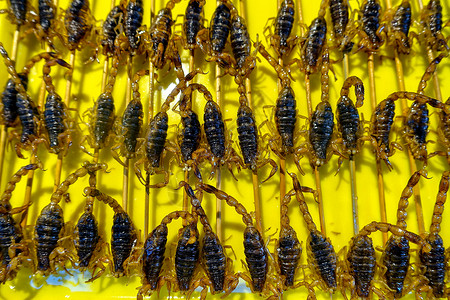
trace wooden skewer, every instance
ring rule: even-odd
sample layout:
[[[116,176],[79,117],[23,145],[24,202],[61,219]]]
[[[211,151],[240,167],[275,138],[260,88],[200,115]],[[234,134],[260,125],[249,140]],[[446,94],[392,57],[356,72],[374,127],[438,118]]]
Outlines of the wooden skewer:
[[[129,174],[129,159],[125,157],[124,163],[125,165],[123,169],[123,179],[122,200],[122,206],[126,213],[128,210],[128,196]],[[126,102],[125,107],[128,105],[131,100],[131,91],[132,73],[133,75],[132,68],[132,62],[133,60],[131,55],[128,56],[128,61],[127,72],[128,74],[126,92]]]
[[[0,187],[3,173],[3,169],[4,159],[6,147],[6,143],[8,135],[8,130],[6,126],[2,124],[2,129],[0,137]],[[14,33],[13,41],[12,45],[12,49],[10,57],[14,64],[16,60],[17,56],[19,43],[20,29],[18,26]]]
[[[150,58],[149,63],[149,82],[148,105],[148,118],[145,122],[145,124],[149,124],[153,117],[154,97],[154,72],[155,70],[154,65]],[[146,178],[146,183],[144,205],[144,237],[146,240],[149,230],[149,222],[150,200],[149,186],[150,184],[150,175],[148,172]],[[152,24],[154,11],[155,11],[155,0],[150,1],[150,24]],[[145,119],[145,113],[144,116]]]
[[[221,242],[223,239],[222,224],[222,201],[216,197],[216,233],[218,237]],[[222,101],[221,74],[222,76],[220,67],[217,62],[215,66],[216,82],[216,100],[220,109],[223,106]],[[216,185],[217,189],[222,190],[222,184],[221,180],[222,176],[221,168],[218,166],[217,172]],[[219,6],[222,2],[219,0],[216,1],[216,6]]]
[[[194,54],[194,50],[193,48],[190,52],[189,61],[189,72],[192,72],[194,69],[194,58],[195,58]],[[183,210],[186,211],[188,210],[189,203],[189,199],[187,194],[185,190],[184,189],[183,196]],[[185,170],[184,175],[184,181],[188,183],[189,183],[189,171],[187,170]],[[192,102],[191,100],[191,104],[192,106]],[[194,80],[190,81],[193,82],[193,81]],[[185,222],[185,220],[182,221]]]
[[[421,234],[425,232],[425,227],[423,217],[423,212],[421,199],[420,192],[420,186],[417,184],[413,189],[415,206],[417,217],[419,232]],[[406,89],[404,79],[403,67],[397,49],[394,49],[394,56],[399,90],[405,91]],[[408,146],[407,152],[410,170],[410,175],[414,174],[417,170],[417,166],[413,156]],[[401,109],[403,117],[406,117],[408,106],[406,99],[401,99]],[[391,0],[386,0],[386,8],[390,9],[392,6]]]
[[[254,198],[255,212],[256,224],[256,228],[261,232],[263,232],[262,220],[261,207],[261,202],[259,194],[259,184],[257,171],[255,172],[252,171],[252,181]],[[247,77],[245,80],[246,89],[248,102],[251,109],[253,110],[253,106],[251,90],[251,85],[250,78]],[[245,20],[245,8],[244,1],[240,0],[240,11]]]
[[[378,182],[379,202],[380,206],[381,222],[387,222],[386,209],[385,195],[384,186],[384,181],[382,172],[381,161],[377,158],[376,162],[377,166],[377,178]],[[369,52],[368,57],[368,69],[369,77],[370,97],[371,101],[372,111],[375,111],[377,103],[376,98],[375,82],[374,71],[374,54]],[[388,237],[387,233],[383,232],[383,243],[386,244]]]
[[[354,235],[357,235],[359,232],[359,228],[358,205],[358,200],[356,186],[356,163],[352,155],[349,160],[350,178],[351,187],[352,209],[353,223],[353,227]],[[344,53],[343,62],[344,79],[348,78],[349,72],[349,57],[347,53]]]
[[[280,158],[280,187],[279,185],[280,191],[280,210],[281,216],[283,213],[283,207],[282,205],[284,197],[286,193],[286,161],[285,157],[281,157],[283,158]],[[281,4],[281,0],[277,0],[277,11],[279,11]],[[280,80],[278,80],[278,93],[282,89]],[[283,61],[281,57],[280,57],[278,62],[280,66],[283,66]]]
[[[316,188],[318,195],[318,206],[320,223],[321,231],[326,236],[326,227],[324,213],[323,199],[321,187],[320,177],[320,173],[317,167],[314,167],[314,170]],[[311,118],[313,111],[312,107],[311,94],[311,90],[309,74],[305,73],[305,88],[306,92],[307,106],[309,118]],[[303,28],[301,24],[304,24],[303,20],[302,7],[302,1],[298,0],[299,22],[300,28]],[[302,37],[304,34],[304,30],[302,29]]]

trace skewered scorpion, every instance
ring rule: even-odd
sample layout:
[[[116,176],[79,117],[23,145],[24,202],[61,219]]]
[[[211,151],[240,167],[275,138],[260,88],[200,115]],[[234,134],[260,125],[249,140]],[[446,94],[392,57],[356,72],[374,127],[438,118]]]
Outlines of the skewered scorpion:
[[[279,297],[281,292],[280,281],[278,277],[268,279],[269,261],[268,252],[260,232],[254,227],[252,218],[243,205],[239,203],[236,199],[232,197],[212,186],[204,183],[199,183],[196,188],[215,195],[218,199],[223,200],[230,206],[235,208],[236,212],[242,216],[243,221],[246,227],[244,231],[244,250],[248,269],[250,273],[250,277],[246,274],[237,274],[249,284],[252,291],[264,294],[272,292],[274,297]]]
[[[0,272],[0,283],[4,283],[13,278],[24,261],[32,262],[31,256],[28,249],[29,247],[23,239],[22,228],[15,221],[12,216],[18,214],[27,210],[30,204],[27,204],[21,207],[12,208],[10,200],[17,183],[30,171],[38,169],[38,165],[34,164],[30,164],[21,168],[14,174],[9,182],[8,182],[0,200],[0,257],[1,261]]]
[[[68,259],[74,264],[74,260],[67,249],[60,245],[66,239],[62,236],[64,224],[63,217],[63,212],[59,203],[63,197],[67,192],[68,188],[80,178],[93,173],[101,169],[106,170],[107,166],[104,164],[92,164],[85,162],[83,166],[67,177],[58,187],[56,191],[52,194],[50,203],[42,209],[36,221],[34,237],[37,255],[38,266],[38,270],[47,273],[49,269],[54,272],[56,263],[61,263],[65,269],[65,260]]]

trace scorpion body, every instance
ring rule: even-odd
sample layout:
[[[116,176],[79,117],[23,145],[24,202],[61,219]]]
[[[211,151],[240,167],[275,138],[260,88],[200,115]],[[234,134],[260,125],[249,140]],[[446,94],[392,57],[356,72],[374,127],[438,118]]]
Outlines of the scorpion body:
[[[97,222],[92,212],[87,210],[79,219],[76,226],[77,235],[77,239],[75,241],[75,245],[79,259],[79,267],[83,268],[87,268],[94,252],[100,239]]]
[[[88,0],[72,0],[69,7],[66,12],[64,21],[67,34],[68,49],[71,51],[75,50],[78,47],[80,43],[87,35],[90,30],[91,26],[89,23],[91,15]]]
[[[247,59],[250,55],[251,47],[251,43],[249,35],[245,21],[241,16],[235,15],[232,19],[231,23],[230,38],[233,54],[239,69],[243,69],[245,65]]]
[[[103,36],[101,43],[103,47],[104,53],[107,55],[112,55],[114,51],[114,45],[117,37],[121,30],[121,20],[124,14],[124,9],[122,5],[117,5],[109,12],[103,24],[102,32]]]
[[[143,18],[143,5],[142,0],[133,0],[128,3],[125,13],[124,26],[124,33],[128,40],[130,47],[134,50],[138,49],[139,43],[138,31],[142,24]]]
[[[348,6],[347,1],[343,0],[331,0],[329,3],[330,12],[334,33],[334,37],[338,45],[339,50],[345,53],[350,52],[354,44],[353,42],[347,40],[350,38],[346,35],[347,27],[349,23],[349,10]]]
[[[55,17],[55,8],[53,2],[50,0],[39,0],[38,3],[39,19],[39,23],[42,28],[43,32],[49,32],[50,28]]]
[[[182,291],[186,291],[189,289],[191,280],[198,262],[200,249],[199,248],[199,233],[197,229],[196,224],[193,224],[186,226],[182,229],[177,245],[175,256],[175,267],[179,289]]]
[[[198,33],[202,27],[201,20],[202,22],[202,13],[205,2],[204,0],[190,0],[185,12],[185,21],[183,25],[184,31],[186,38],[187,49],[193,49],[196,45],[196,38]]]
[[[2,96],[3,112],[2,110],[3,121],[6,127],[13,127],[15,126],[18,114],[17,101],[17,97],[18,91],[16,90],[15,83],[13,79],[9,79],[5,88],[4,93],[3,91]],[[23,86],[26,90],[27,88],[28,78],[27,74],[19,73],[20,78]]]
[[[314,163],[319,166],[323,164],[326,160],[327,156],[327,150],[330,143],[333,132],[334,124],[334,117],[331,106],[328,102],[322,102],[317,105],[316,109],[311,117],[309,135],[309,140],[317,156],[317,161]]]
[[[163,68],[165,61],[166,51],[168,47],[170,38],[172,31],[171,27],[173,22],[172,17],[172,13],[170,9],[164,8],[159,11],[150,30],[150,35],[152,44],[153,58],[152,60],[157,68]]]
[[[281,2],[281,3],[275,22],[275,26],[274,33],[278,38],[277,45],[275,46],[278,50],[281,56],[283,56],[289,51],[289,47],[288,40],[292,30],[294,23],[294,17],[295,13],[294,0],[285,0]]]

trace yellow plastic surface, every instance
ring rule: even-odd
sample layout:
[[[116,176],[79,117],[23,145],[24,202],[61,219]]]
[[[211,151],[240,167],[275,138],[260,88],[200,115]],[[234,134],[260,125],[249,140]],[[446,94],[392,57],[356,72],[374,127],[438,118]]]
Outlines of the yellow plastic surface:
[[[61,271],[46,278],[34,276],[29,268],[22,268],[15,279],[0,288],[0,299],[20,299],[69,298],[73,299],[134,298],[141,283],[140,277],[114,278],[106,274],[91,284],[83,283],[91,276],[71,269],[73,277]],[[337,158],[333,157],[327,164],[319,169],[327,233],[337,252],[348,244],[353,234],[349,165],[346,160],[336,176]],[[104,57],[100,55],[100,63],[83,64],[92,54],[92,48],[77,52],[70,102],[73,115],[82,116],[92,106],[100,93]],[[366,144],[356,159],[356,179],[360,227],[380,218],[380,213],[375,158],[370,145]],[[277,97],[277,76],[263,58],[251,75],[252,105],[259,125],[272,113],[270,109],[263,109],[267,105],[274,105]],[[174,189],[185,176],[181,168],[172,162],[169,186],[158,190],[151,189],[149,220],[150,230],[159,224],[165,214],[182,208],[183,191]],[[382,169],[386,199],[387,221],[396,223],[396,210],[399,197],[410,176],[407,152],[398,151],[391,159],[394,169],[391,173],[383,163]],[[56,158],[41,145],[38,153],[47,171],[36,170],[30,199],[34,202],[29,211],[28,225],[34,224],[41,209],[48,204],[53,187]],[[271,180],[259,185],[265,239],[271,238],[268,247],[273,253],[279,230],[279,172]],[[232,207],[222,205],[223,234],[224,243],[233,247],[237,259],[229,252],[234,262],[234,271],[245,271],[241,261],[245,259],[243,252],[243,223]],[[420,188],[425,226],[428,229],[442,171],[450,169],[444,157],[434,157],[428,162],[429,180],[421,179]],[[263,31],[269,18],[276,17],[277,3],[273,0],[246,0],[244,6],[251,39],[256,41],[256,35],[267,46]],[[392,51],[383,46],[381,53],[374,58],[377,102],[398,89],[397,78]],[[254,211],[251,171],[242,169],[235,182],[226,169],[222,168],[222,189],[243,203],[249,211]],[[98,188],[122,202],[123,167],[112,158],[109,148],[101,149],[100,162],[108,162],[110,173],[98,175]],[[413,53],[402,60],[407,90],[415,91],[428,62],[423,46],[414,41]],[[129,200],[127,209],[143,241],[144,229],[144,189],[130,168]],[[222,79],[224,119],[232,119],[225,124],[232,134],[237,148],[236,114],[238,106],[238,94],[233,80],[229,76]],[[70,187],[71,203],[62,203],[65,221],[72,227],[82,213],[85,201],[81,191],[88,185],[86,177]],[[350,75],[358,75],[366,86],[366,101],[361,110],[366,120],[370,120],[372,109],[370,104],[367,56],[364,51],[350,56]],[[78,149],[80,134],[76,132],[74,142],[63,162],[62,179],[79,167],[82,162],[93,159]],[[159,71],[154,90],[156,112],[174,85],[175,79],[174,72]],[[30,153],[25,151],[27,159],[18,159],[12,148],[8,145],[1,184],[2,191],[12,174],[22,166],[29,163]],[[17,67],[21,69],[31,56],[43,51],[32,33],[19,42]],[[196,77],[195,81],[204,83],[215,96],[215,77],[214,64],[206,62],[200,51],[195,51],[195,66],[208,73]],[[292,74],[295,80],[292,85],[296,94],[298,115],[307,116],[304,75],[293,65]],[[96,201],[94,210],[104,240],[109,242],[112,223],[112,209]],[[127,74],[125,66],[121,66],[114,90],[117,116],[121,116],[125,107]],[[337,81],[330,72],[330,101],[334,110],[344,78],[341,63],[335,63],[333,67]],[[291,203],[289,215],[300,240],[305,244],[307,231],[297,203]],[[15,28],[3,13],[0,17],[0,40],[10,52]],[[42,62],[30,74],[29,94],[38,102],[42,78]],[[448,97],[450,90],[448,82],[449,66],[448,57],[437,68],[444,100]],[[99,26],[109,10],[110,1],[91,1],[91,8]],[[308,25],[317,14],[320,1],[302,1],[304,23]],[[54,67],[52,73],[58,93],[64,98],[66,82],[62,68]],[[315,179],[308,161],[305,157],[301,162],[306,174],[300,177],[302,185],[315,187]],[[213,228],[216,224],[215,213],[216,199],[205,194],[203,202]],[[24,200],[26,179],[19,183],[11,201],[14,207],[21,206]],[[313,109],[320,100],[320,75],[311,75]],[[418,232],[415,203],[412,198],[408,210],[408,230]],[[250,290],[243,284],[231,295],[230,299],[256,299],[260,296],[250,294]],[[442,235],[447,246],[450,236],[449,228],[450,222],[449,213],[445,210],[442,225]],[[148,76],[140,81],[143,105],[148,108]],[[429,140],[437,141],[436,128],[439,114],[432,113]],[[293,299],[305,298],[307,293],[301,288],[284,292],[284,296]],[[318,208],[311,196],[306,197],[314,221],[319,226]],[[176,233],[182,224],[176,220],[169,228],[169,249],[174,242]],[[398,116],[395,123],[396,131],[390,138],[402,143],[400,132],[402,121]],[[194,106],[202,121],[204,99],[196,96]],[[215,1],[206,1],[205,15],[209,21],[216,5]],[[150,1],[144,1],[144,24],[150,25]],[[149,68],[141,58],[135,58],[132,71]],[[173,16],[183,14],[188,1],[184,0],[174,8]],[[4,64],[0,62],[0,87],[4,87],[7,80]],[[373,233],[374,245],[382,248],[382,233]],[[182,51],[184,70],[188,71],[189,52]],[[414,19],[418,20],[418,1],[411,0]],[[170,110],[170,124],[179,124],[179,116]],[[441,1],[444,9],[444,21],[447,18],[450,7],[448,1]],[[441,144],[429,142],[429,153],[442,148]],[[258,172],[260,182],[269,175],[267,167]],[[287,171],[297,172],[292,159],[287,159]],[[206,162],[201,169],[204,178],[208,178],[210,167]],[[175,141],[176,126],[170,126],[169,140]],[[431,96],[436,96],[431,81],[425,92]],[[328,294],[317,290],[318,299],[331,298]],[[307,123],[304,118],[297,121],[298,131]],[[61,0],[58,7],[67,8],[69,1]],[[164,298],[169,295],[164,287],[158,297]],[[86,133],[86,125],[77,117],[81,129]],[[287,190],[292,189],[292,180],[287,176]],[[306,250],[302,254],[301,263],[306,265]],[[331,59],[338,59],[338,52],[331,51]],[[163,6],[163,1],[157,0],[156,11]],[[70,54],[64,49],[63,56],[68,62]],[[296,24],[294,34],[300,35],[300,27]],[[400,102],[397,102],[397,117],[401,112]],[[358,7],[357,1],[350,1],[353,9]],[[6,8],[7,1],[1,1],[0,8]],[[173,298],[182,297],[180,293],[172,293]],[[233,1],[241,14],[239,2]],[[337,291],[333,298],[343,298]],[[419,26],[416,21],[413,30],[418,31]],[[220,295],[210,296],[210,299],[219,299]],[[161,177],[152,177],[152,182],[156,182]],[[292,56],[298,56],[297,48]],[[279,163],[278,157],[270,156]],[[387,4],[381,1],[384,10]],[[394,6],[401,1],[392,1]],[[149,115],[146,110],[145,122]],[[215,185],[215,179],[209,182]]]

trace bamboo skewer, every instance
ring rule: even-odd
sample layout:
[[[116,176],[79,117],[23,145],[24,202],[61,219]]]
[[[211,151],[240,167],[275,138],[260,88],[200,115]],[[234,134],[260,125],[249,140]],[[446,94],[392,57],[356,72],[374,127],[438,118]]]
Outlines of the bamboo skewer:
[[[6,126],[4,124],[3,126],[0,137],[0,187],[3,173],[3,169],[4,159],[6,147],[6,143],[8,134],[8,130]],[[14,64],[16,62],[17,56],[19,43],[20,29],[18,26],[14,33],[12,45],[12,49],[10,57]]]
[[[381,219],[381,222],[387,222],[386,209],[385,193],[384,186],[384,181],[382,171],[381,162],[378,158],[376,159],[377,171],[378,189]],[[368,57],[368,67],[369,81],[370,95],[372,111],[375,111],[377,103],[376,98],[376,92],[374,71],[375,67],[374,66],[374,54],[369,52]],[[386,232],[383,232],[382,236],[383,238],[384,245],[387,241],[388,236]]]
[[[125,166],[123,168],[123,179],[122,200],[122,206],[126,213],[128,210],[128,199],[129,187],[128,189],[129,181],[129,159],[125,158],[124,162]],[[128,56],[128,61],[127,72],[128,74],[126,92],[126,102],[125,107],[130,103],[131,99],[131,85],[133,73],[132,70],[132,62],[133,60],[131,55]]]
[[[189,72],[192,72],[194,69],[194,50],[193,48],[190,52],[189,61]],[[189,199],[185,189],[184,191],[183,194],[183,210],[186,211],[188,210],[189,203]],[[189,171],[187,170],[185,170],[184,175],[184,181],[188,183],[189,183]],[[191,107],[192,105],[192,100],[191,102]]]
[[[413,189],[414,196],[414,200],[418,223],[419,233],[425,233],[425,227],[423,217],[423,212],[421,199],[420,192],[420,187],[417,183]],[[406,89],[404,79],[403,66],[398,53],[397,49],[394,49],[394,57],[397,76],[398,86],[401,91],[405,91]],[[408,154],[408,159],[410,170],[410,175],[414,174],[417,170],[417,166],[413,156],[408,146],[407,152]],[[408,107],[406,99],[401,99],[401,106],[402,116],[406,117]],[[392,6],[391,0],[386,0],[386,8],[390,9]]]
[[[154,73],[155,69],[151,59],[149,59],[149,81],[148,104],[148,118],[149,119],[145,120],[145,113],[144,116],[145,124],[149,124],[153,117],[154,97],[154,92],[153,94],[154,86]],[[150,175],[147,171],[146,182],[144,204],[144,237],[146,240],[149,230],[149,222],[150,200],[149,186],[150,184]],[[150,1],[150,24],[152,24],[154,11],[155,11],[155,0]]]
[[[286,160],[284,157],[280,158],[280,210],[281,216],[283,213],[283,205],[282,205],[284,197],[286,193]],[[281,0],[277,0],[277,11],[279,11],[281,4]],[[280,57],[278,61],[279,64],[282,68],[283,64],[283,61],[281,57]],[[280,92],[281,88],[281,82],[282,81],[278,80],[278,92]]]
[[[356,185],[356,163],[352,154],[349,159],[350,180],[351,186],[352,209],[353,223],[353,230],[355,236],[359,233],[359,228],[358,205],[358,201]],[[347,53],[345,53],[343,59],[343,67],[344,79],[347,79],[349,75],[349,58]]]
[[[260,232],[263,232],[261,209],[261,202],[259,192],[259,184],[257,171],[253,172],[252,173],[252,180],[254,200],[255,209],[256,227]],[[245,83],[246,89],[248,102],[251,109],[253,110],[253,105],[251,91],[251,85],[250,80],[248,77],[245,79]],[[240,0],[240,12],[242,16],[246,19],[245,16],[245,8],[244,1]]]
[[[326,236],[326,227],[324,213],[323,199],[321,187],[320,177],[320,173],[317,167],[314,167],[315,182],[316,188],[318,195],[318,206],[320,223],[321,231]],[[311,88],[309,74],[305,73],[305,85],[307,104],[308,114],[310,120],[313,112],[312,106],[311,95]],[[298,1],[299,21],[299,25],[303,29],[302,24],[304,24],[303,20],[302,7],[302,1],[300,0]],[[304,34],[304,30],[302,29],[302,37]]]

